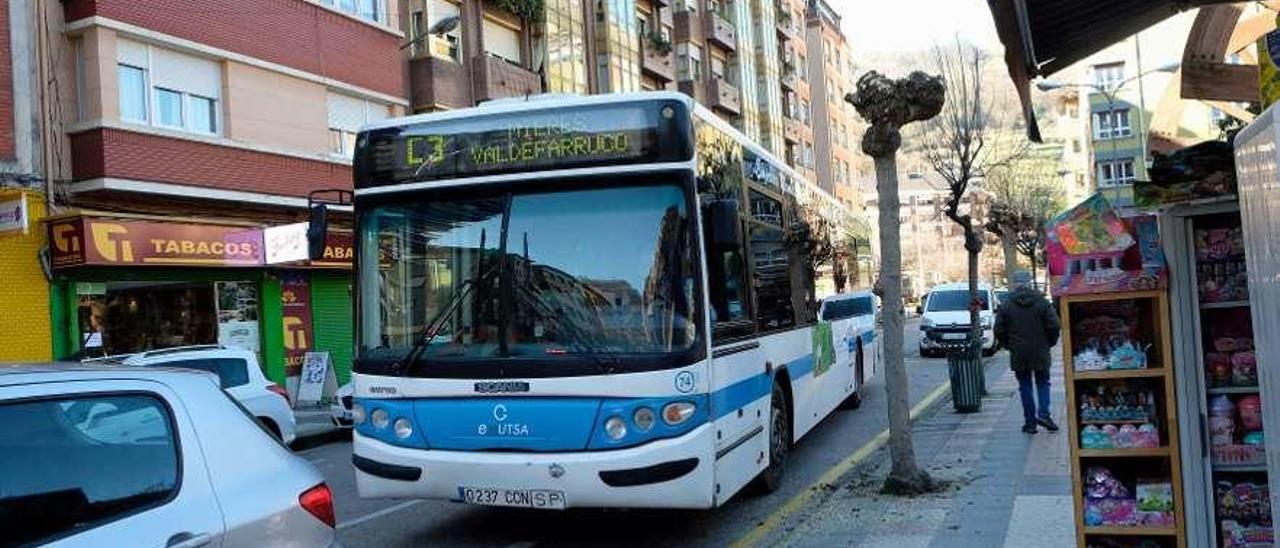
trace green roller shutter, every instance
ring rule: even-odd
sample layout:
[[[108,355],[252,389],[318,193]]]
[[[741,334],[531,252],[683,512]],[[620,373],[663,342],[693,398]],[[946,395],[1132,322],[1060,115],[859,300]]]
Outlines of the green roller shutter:
[[[316,350],[329,352],[339,387],[349,381],[353,354],[354,327],[351,291],[352,278],[349,273],[332,273],[312,272],[310,283],[312,302],[312,319],[314,334],[314,346]]]

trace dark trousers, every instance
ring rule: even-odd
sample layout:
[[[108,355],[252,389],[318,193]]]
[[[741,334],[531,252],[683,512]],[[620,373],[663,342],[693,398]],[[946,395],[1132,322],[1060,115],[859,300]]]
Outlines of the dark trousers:
[[[1019,384],[1019,390],[1026,424],[1034,424],[1038,417],[1050,418],[1050,373],[1046,371],[1014,371]]]

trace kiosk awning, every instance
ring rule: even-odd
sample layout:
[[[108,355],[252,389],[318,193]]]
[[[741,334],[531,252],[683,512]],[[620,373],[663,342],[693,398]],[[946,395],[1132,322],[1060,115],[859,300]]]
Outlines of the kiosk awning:
[[[1182,11],[1207,5],[1232,3],[1221,0],[988,0],[998,34],[1006,50],[1006,62],[1019,96],[1028,125],[1028,137],[1037,142],[1041,141],[1030,98],[1030,81],[1037,76],[1049,76],[1109,46]]]

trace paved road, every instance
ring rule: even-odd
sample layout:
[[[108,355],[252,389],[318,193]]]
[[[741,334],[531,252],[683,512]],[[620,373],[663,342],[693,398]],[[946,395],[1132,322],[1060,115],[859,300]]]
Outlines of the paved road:
[[[823,473],[887,428],[885,416],[886,400],[881,378],[870,381],[862,409],[836,412],[803,439],[792,454],[783,488],[769,496],[740,495],[721,508],[709,511],[590,511],[544,512],[484,508],[437,501],[361,499],[356,495],[350,457],[350,441],[336,441],[299,452],[320,468],[334,492],[340,540],[348,547],[385,546],[441,546],[530,547],[538,544],[561,546],[599,546],[603,541],[615,546],[657,546],[726,545],[749,531],[783,503],[816,481]],[[912,405],[946,381],[945,359],[921,359],[916,348],[918,320],[908,320],[906,343]]]

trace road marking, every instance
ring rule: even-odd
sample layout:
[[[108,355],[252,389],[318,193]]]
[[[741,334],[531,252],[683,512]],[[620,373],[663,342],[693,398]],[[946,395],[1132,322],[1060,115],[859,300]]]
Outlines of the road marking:
[[[337,529],[343,529],[355,526],[371,520],[377,519],[393,513],[419,504],[423,502],[422,500],[410,500],[353,519],[342,523],[338,524]]]
[[[787,501],[747,534],[730,544],[730,548],[744,548],[756,546],[783,523],[788,518],[812,499],[816,493],[825,491],[824,487],[835,483],[840,477],[859,464],[885,445],[889,438],[889,430],[885,429],[845,459],[828,469],[820,478]],[[909,417],[913,422],[950,390],[950,381],[945,381],[936,389],[927,395],[910,410]]]
[[[520,541],[508,545],[504,548],[533,548],[537,544],[532,541]]]

